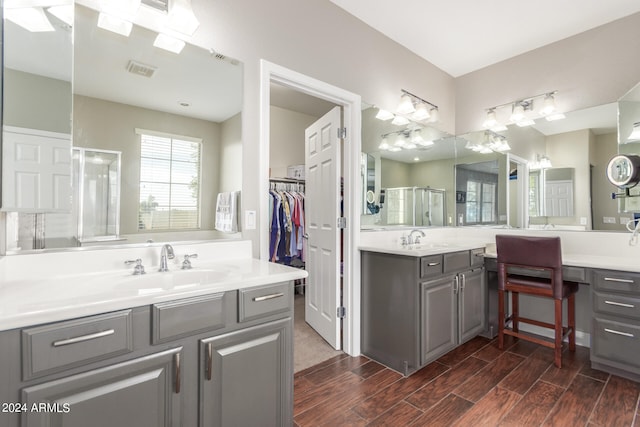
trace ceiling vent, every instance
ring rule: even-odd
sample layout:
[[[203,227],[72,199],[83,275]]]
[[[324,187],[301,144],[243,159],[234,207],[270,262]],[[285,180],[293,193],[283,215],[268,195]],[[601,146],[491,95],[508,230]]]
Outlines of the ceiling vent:
[[[157,69],[157,67],[145,64],[132,60],[130,60],[127,66],[127,71],[131,73],[149,78],[151,78]]]

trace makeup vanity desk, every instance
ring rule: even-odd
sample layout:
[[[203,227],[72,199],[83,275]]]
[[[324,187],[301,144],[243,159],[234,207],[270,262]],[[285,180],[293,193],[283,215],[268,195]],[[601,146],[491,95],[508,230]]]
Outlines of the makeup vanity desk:
[[[640,265],[616,257],[575,254],[563,254],[563,277],[590,287],[582,286],[578,294],[576,315],[577,329],[590,332],[590,355],[592,367],[640,382],[640,304]],[[485,263],[489,292],[489,300],[487,307],[489,334],[497,333],[497,264],[495,248],[489,247],[485,254]],[[537,301],[532,296],[530,305],[538,309]],[[526,305],[521,302],[521,311],[526,311]],[[533,274],[529,269],[526,274]],[[551,309],[548,313],[553,316]]]

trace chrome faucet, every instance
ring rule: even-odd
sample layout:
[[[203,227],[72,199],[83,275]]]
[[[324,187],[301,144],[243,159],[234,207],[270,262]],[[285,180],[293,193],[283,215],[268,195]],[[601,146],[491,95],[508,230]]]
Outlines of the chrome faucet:
[[[418,244],[420,243],[420,239],[421,237],[425,237],[425,233],[421,230],[417,229],[413,229],[409,234],[407,238],[407,244],[411,245],[412,244]],[[417,234],[419,233],[421,235],[416,236],[414,240],[414,236],[413,238],[414,233]]]
[[[164,244],[161,249],[160,264],[159,270],[160,272],[164,272],[169,271],[168,268],[167,259],[173,259],[174,257],[174,251],[171,245],[169,244]]]

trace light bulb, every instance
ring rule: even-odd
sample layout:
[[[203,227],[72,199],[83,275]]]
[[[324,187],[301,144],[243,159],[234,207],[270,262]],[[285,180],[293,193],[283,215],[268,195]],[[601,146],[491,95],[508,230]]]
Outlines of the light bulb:
[[[391,123],[394,125],[403,126],[408,124],[409,122],[410,121],[406,118],[402,116],[395,116]]]
[[[430,116],[430,114],[427,108],[427,105],[423,103],[419,103],[411,117],[414,120],[419,121],[428,119]]]
[[[542,109],[540,110],[540,114],[544,116],[548,115],[554,112],[555,110],[555,100],[553,95],[551,94],[547,94],[544,99]]]
[[[388,150],[390,146],[389,145],[388,141],[386,137],[384,137],[381,142],[379,146],[379,149],[384,150]]]
[[[394,118],[394,114],[386,110],[380,109],[379,110],[375,117],[380,120],[385,121],[389,120],[393,118]]]
[[[487,112],[486,118],[484,122],[483,123],[483,127],[487,129],[490,129],[494,127],[497,123],[496,115],[495,110],[492,109]]]
[[[516,123],[522,121],[524,118],[524,108],[522,104],[516,104],[513,106],[512,113],[510,119],[511,121]]]

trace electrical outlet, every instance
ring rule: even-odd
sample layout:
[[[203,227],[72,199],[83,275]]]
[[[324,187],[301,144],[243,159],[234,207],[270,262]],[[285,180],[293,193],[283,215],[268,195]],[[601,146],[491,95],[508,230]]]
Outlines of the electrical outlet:
[[[615,217],[603,217],[603,223],[608,224],[615,224],[616,222],[616,221]]]

